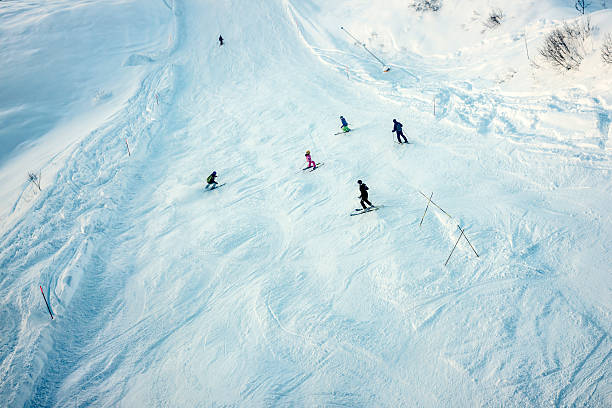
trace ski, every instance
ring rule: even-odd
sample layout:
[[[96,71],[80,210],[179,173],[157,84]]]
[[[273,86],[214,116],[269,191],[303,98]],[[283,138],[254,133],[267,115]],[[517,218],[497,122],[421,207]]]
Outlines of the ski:
[[[216,186],[217,187],[207,188],[205,186],[204,190],[207,191],[212,191],[221,187],[225,185],[227,183],[223,183]]]
[[[340,132],[334,133],[334,135],[338,135],[348,133],[353,131],[356,129],[351,129],[347,132],[342,131]]]
[[[324,163],[316,163],[316,167],[312,168],[314,167],[307,167],[302,169],[303,171],[311,169],[310,170],[311,172],[315,170],[320,166],[324,165]]]
[[[360,215],[363,214],[374,211],[376,211],[381,207],[375,206],[374,206],[363,210],[365,209],[355,209],[355,212],[351,213],[350,212],[350,216]]]

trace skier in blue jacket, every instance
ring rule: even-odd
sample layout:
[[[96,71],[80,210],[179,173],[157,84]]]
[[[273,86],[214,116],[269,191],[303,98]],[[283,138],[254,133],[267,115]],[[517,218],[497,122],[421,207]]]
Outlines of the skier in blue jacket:
[[[392,132],[396,132],[398,141],[401,145],[402,142],[400,138],[400,136],[404,138],[404,142],[407,143],[409,143],[408,142],[402,130],[403,125],[395,119],[393,119],[394,127],[392,131]]]
[[[348,132],[351,130],[348,128],[348,124],[346,120],[343,116],[340,116],[341,123],[341,127],[344,132]]]

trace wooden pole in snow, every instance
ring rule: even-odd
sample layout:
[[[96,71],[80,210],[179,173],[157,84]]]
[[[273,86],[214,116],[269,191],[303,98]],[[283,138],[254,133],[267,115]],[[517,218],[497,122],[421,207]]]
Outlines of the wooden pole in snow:
[[[434,202],[432,200],[431,203],[432,204],[435,206],[450,218],[452,218],[452,216],[445,211]],[[423,197],[428,198],[425,194],[420,191],[419,192]]]
[[[431,204],[431,199],[433,195],[433,191],[430,196],[424,213],[420,222],[419,227],[421,227],[424,217],[425,216],[428,209],[430,202]]]
[[[476,251],[465,234],[464,230],[459,226],[458,226],[459,228],[462,232],[464,237],[476,255],[478,257],[479,257],[478,253]]]
[[[460,236],[456,242],[454,247],[453,248],[446,261],[444,265],[445,266],[446,266],[456,247],[459,241],[463,235],[463,230],[461,230],[461,232]]]
[[[39,285],[41,291],[41,295],[42,293],[46,305],[49,313],[52,319],[54,319],[54,317],[50,309],[50,307],[48,303],[42,288],[43,287]]]
[[[525,28],[524,35],[524,40],[526,52],[527,58],[529,62],[531,62],[528,51],[527,37],[526,30]]]
[[[130,153],[129,145],[127,139],[128,138],[125,138],[126,148],[127,146],[128,155],[131,156],[131,151]]]
[[[366,47],[365,43],[363,43],[354,36],[343,27],[341,25],[340,29],[342,30],[353,39],[358,43],[374,58],[383,66],[383,71],[387,73],[390,69],[390,67],[386,65],[383,61],[374,54]]]

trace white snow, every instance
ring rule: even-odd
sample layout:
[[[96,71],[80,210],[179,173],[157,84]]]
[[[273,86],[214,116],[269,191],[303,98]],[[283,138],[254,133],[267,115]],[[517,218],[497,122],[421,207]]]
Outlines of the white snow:
[[[596,2],[588,11],[595,29],[580,70],[559,73],[537,55],[545,34],[562,22],[580,18],[572,3],[560,0],[500,2],[480,0],[445,1],[439,13],[418,14],[405,1],[285,0],[227,2],[115,0],[32,2],[0,1],[0,395],[7,406],[588,406],[612,406],[611,270],[612,230],[612,150],[609,142],[612,98],[612,66],[606,66],[597,53],[606,33],[612,32],[612,12]],[[359,205],[357,179],[364,180],[379,211],[348,217]],[[494,7],[504,11],[503,24],[491,30],[482,23]],[[394,143],[392,118],[402,121],[410,146]],[[340,29],[341,25],[392,68],[389,72]],[[223,188],[205,192],[203,179],[215,169]],[[307,148],[322,166],[314,172],[301,171]],[[42,172],[42,192],[26,181],[29,171]],[[337,135],[343,114],[355,132]],[[51,321],[38,286],[43,288],[56,318]],[[433,201],[419,227],[430,193]],[[461,239],[445,264],[462,231],[470,240]],[[219,33],[227,42],[218,47]]]

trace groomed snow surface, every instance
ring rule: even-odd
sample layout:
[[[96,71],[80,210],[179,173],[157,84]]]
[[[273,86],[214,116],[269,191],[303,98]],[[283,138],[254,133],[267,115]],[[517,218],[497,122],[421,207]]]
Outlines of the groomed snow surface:
[[[32,1],[0,1],[0,377],[0,405],[12,407],[378,406],[460,407],[612,406],[612,256],[612,149],[611,140],[612,68],[597,55],[605,34],[612,31],[612,13],[597,2],[588,10],[595,29],[580,70],[559,73],[537,55],[545,34],[563,22],[580,18],[571,1],[444,1],[439,13],[418,13],[405,1],[337,0],[200,1],[170,0],[80,0]],[[379,210],[350,218],[350,212],[359,207],[357,179],[365,181]],[[394,117],[403,123],[410,145],[396,144],[391,130]],[[501,26],[488,29],[483,22],[494,7],[505,13]],[[325,165],[313,172],[302,172],[305,150]],[[223,188],[205,192],[203,179],[215,169]],[[40,173],[42,192],[26,181],[28,172]],[[337,135],[343,114],[355,132]],[[392,68],[386,74],[361,43]],[[55,318],[51,321],[38,285],[42,286]],[[215,42],[220,33],[227,40],[222,48]],[[434,201],[421,221],[431,193]]]

